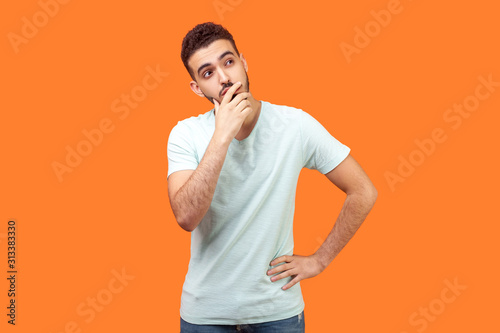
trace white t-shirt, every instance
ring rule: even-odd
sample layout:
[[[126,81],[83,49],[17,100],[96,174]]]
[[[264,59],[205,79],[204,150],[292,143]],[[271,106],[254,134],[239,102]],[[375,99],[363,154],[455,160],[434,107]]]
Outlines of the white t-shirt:
[[[288,290],[280,289],[292,279],[292,276],[272,283],[267,273],[270,262],[277,257],[293,254],[293,223],[296,187],[300,171],[304,167],[316,169],[325,174],[332,170],[349,155],[350,149],[332,136],[319,122],[302,110],[261,101],[261,112],[254,128],[248,137],[240,141],[233,139],[229,147],[217,184],[210,208],[198,226],[191,232],[191,257],[182,292],[180,314],[185,321],[194,324],[233,325],[257,323],[285,319],[297,315],[303,311],[304,303],[299,282]],[[168,176],[176,171],[197,169],[215,130],[214,109],[206,113],[180,121],[171,131],[168,143]]]

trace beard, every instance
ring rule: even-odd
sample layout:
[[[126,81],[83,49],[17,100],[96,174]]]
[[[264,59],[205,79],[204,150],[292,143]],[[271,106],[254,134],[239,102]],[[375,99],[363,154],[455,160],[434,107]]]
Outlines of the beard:
[[[246,86],[248,92],[250,91],[249,88],[249,80],[247,72],[245,72],[246,77],[246,81],[245,83],[246,85],[241,86],[244,87]],[[214,98],[210,96],[208,96],[202,91],[204,96],[213,104],[214,104]],[[233,85],[233,83],[231,83],[227,85],[223,88],[230,86],[229,87]],[[235,98],[237,94],[233,94],[232,98],[231,100]]]

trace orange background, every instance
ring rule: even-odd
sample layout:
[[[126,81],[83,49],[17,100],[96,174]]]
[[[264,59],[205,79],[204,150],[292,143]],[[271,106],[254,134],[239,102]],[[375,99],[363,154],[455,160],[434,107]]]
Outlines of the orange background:
[[[181,289],[189,259],[190,235],[176,224],[168,202],[166,144],[170,130],[181,119],[209,111],[212,105],[189,90],[189,77],[180,60],[181,40],[198,22],[213,21],[228,28],[248,62],[252,93],[259,99],[304,109],[318,119],[336,138],[348,145],[379,191],[378,202],[357,234],[326,270],[314,279],[302,281],[307,332],[499,332],[498,214],[496,210],[499,182],[498,137],[500,86],[455,129],[443,117],[447,109],[474,93],[481,76],[500,83],[498,3],[484,0],[461,2],[401,1],[398,13],[380,31],[372,30],[371,42],[347,59],[339,48],[342,42],[355,46],[355,28],[374,27],[371,11],[386,9],[390,1],[329,2],[325,1],[145,1],[135,2],[69,1],[44,23],[38,1],[2,2],[0,13],[2,102],[0,124],[2,167],[1,180],[0,251],[0,326],[2,332],[178,332]],[[345,196],[316,171],[304,170],[299,179],[295,223],[295,254],[313,254],[334,224]],[[74,149],[85,137],[81,131],[96,129],[102,119],[111,119],[114,128],[71,173],[64,173],[59,182],[51,163],[65,163],[67,145]],[[17,220],[17,315],[15,328],[7,324],[6,236],[8,219]],[[126,118],[112,111],[112,102],[142,83],[148,67],[170,73]],[[401,157],[420,156],[415,141],[429,139],[434,128],[442,128],[447,138],[410,174],[391,188],[385,173],[397,174]],[[90,298],[110,296],[108,285],[122,268],[134,278],[91,319],[76,312]],[[40,20],[38,31],[15,51],[8,33],[22,34],[23,16],[33,23],[33,15]],[[439,301],[447,280],[467,287],[450,303]],[[412,324],[409,317],[430,306],[438,313],[432,320]],[[215,4],[224,2],[230,9],[218,14]]]

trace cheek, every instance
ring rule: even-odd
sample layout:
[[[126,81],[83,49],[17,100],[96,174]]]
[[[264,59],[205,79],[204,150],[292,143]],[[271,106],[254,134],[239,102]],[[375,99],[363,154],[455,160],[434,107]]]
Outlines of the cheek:
[[[218,92],[214,91],[217,90],[211,85],[202,85],[204,86],[200,86],[200,88],[205,95],[210,96],[218,96]]]

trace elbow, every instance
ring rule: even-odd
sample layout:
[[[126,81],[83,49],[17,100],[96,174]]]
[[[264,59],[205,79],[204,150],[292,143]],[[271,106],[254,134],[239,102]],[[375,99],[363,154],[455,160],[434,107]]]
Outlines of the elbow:
[[[196,227],[198,223],[194,223],[193,218],[189,215],[187,211],[181,207],[179,207],[177,203],[173,200],[171,198],[170,203],[171,207],[176,221],[180,227],[184,230],[188,232],[192,232]]]
[[[367,199],[371,206],[373,206],[374,205],[376,201],[378,196],[378,192],[376,188],[375,188],[373,184],[372,183],[366,191],[366,195]]]
[[[176,215],[176,220],[179,226],[184,230],[188,232],[192,232],[195,228],[192,225],[186,218],[182,217],[177,217]]]
[[[185,214],[174,214],[176,218],[176,220],[179,226],[184,230],[188,232],[192,232],[196,227],[199,224],[192,218],[191,218]]]
[[[179,223],[179,224],[183,230],[184,230],[188,232],[192,232],[194,229],[195,228],[191,228],[188,226],[184,226]]]
[[[361,186],[356,190],[353,191],[347,194],[351,194],[363,203],[363,205],[370,209],[373,207],[376,201],[378,196],[378,192],[377,190],[371,182],[367,182]]]
[[[182,222],[178,221],[179,226],[184,230],[188,232],[192,232],[195,228],[196,227],[192,227],[190,224],[184,223],[180,223]]]

